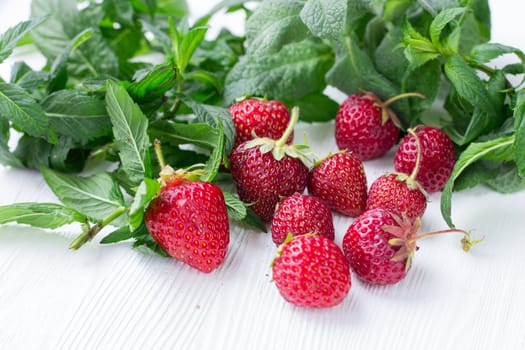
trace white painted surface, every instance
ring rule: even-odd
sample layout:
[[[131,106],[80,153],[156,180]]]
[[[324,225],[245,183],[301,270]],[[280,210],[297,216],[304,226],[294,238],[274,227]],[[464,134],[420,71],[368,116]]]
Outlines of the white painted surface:
[[[480,187],[454,195],[453,203],[454,218],[459,227],[475,230],[476,235],[485,235],[485,241],[467,254],[460,249],[458,236],[453,235],[425,240],[416,254],[413,268],[405,280],[396,285],[387,287],[370,287],[353,278],[350,294],[340,306],[323,310],[300,309],[286,303],[272,284],[269,265],[275,251],[271,236],[233,227],[229,252],[225,264],[212,274],[203,274],[175,261],[131,250],[129,242],[104,247],[95,242],[74,253],[66,248],[77,232],[74,226],[51,232],[19,226],[0,226],[0,349],[327,349],[525,349],[525,278],[522,271],[525,266],[523,223],[525,192],[503,196]],[[27,201],[52,201],[56,200],[36,171],[4,168],[0,166],[0,204]],[[518,0],[498,1],[492,1],[494,40],[525,49],[522,15],[525,6]],[[320,154],[335,150],[332,124],[309,127],[302,124],[295,133],[299,139],[305,130],[313,146]],[[27,16],[28,0],[1,0],[0,5],[0,32]],[[445,228],[439,212],[439,195],[433,194],[424,218],[424,231]],[[390,157],[365,164],[369,182],[392,168]],[[351,219],[336,216],[336,243],[340,243]],[[202,13],[216,1],[189,1],[195,12]],[[0,64],[0,74],[5,77],[13,60]],[[224,20],[234,26],[241,22],[237,19]],[[32,56],[36,67],[42,62]]]

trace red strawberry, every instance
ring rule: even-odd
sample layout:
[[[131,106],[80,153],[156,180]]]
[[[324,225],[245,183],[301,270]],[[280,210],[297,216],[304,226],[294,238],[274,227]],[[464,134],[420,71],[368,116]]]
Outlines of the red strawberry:
[[[336,116],[335,125],[335,137],[337,145],[340,149],[345,149],[353,152],[363,160],[367,160],[380,157],[393,147],[397,142],[399,134],[399,122],[393,111],[388,108],[389,105],[398,99],[410,96],[425,97],[416,93],[407,93],[396,96],[384,102],[382,102],[374,93],[358,93],[350,96],[342,103]]]
[[[357,217],[365,210],[367,197],[367,183],[363,163],[357,156],[350,152],[343,151],[329,156],[314,166],[310,173],[308,181],[308,190],[310,194],[323,200],[333,209],[345,215],[352,217]]]
[[[453,143],[447,135],[439,128],[427,126],[416,127],[413,132],[406,135],[400,143],[394,157],[394,169],[399,172],[410,173],[416,168],[416,164],[419,142],[421,151],[421,157],[417,174],[415,178],[427,192],[434,192],[442,190],[451,175],[455,162],[455,152]]]
[[[229,158],[230,164],[230,171],[240,199],[246,203],[253,204],[251,208],[263,221],[270,222],[273,216],[275,208],[281,197],[303,192],[306,186],[308,174],[308,168],[304,163],[306,159],[297,146],[286,145],[286,141],[299,117],[298,108],[293,108],[292,113],[292,118],[285,132],[279,140],[274,140],[267,138],[258,138],[243,143],[233,150]]]
[[[289,233],[295,236],[304,234],[313,233],[319,234],[333,241],[335,233],[332,215],[330,208],[321,200],[312,196],[300,194],[293,194],[283,200],[279,203],[271,224],[271,232],[273,242],[278,245],[282,244]]]
[[[260,137],[267,137],[273,139],[277,139],[281,137],[290,121],[290,115],[286,107],[282,102],[274,100],[269,101],[260,99],[251,98],[235,103],[229,107],[229,111],[232,116],[233,122],[235,126],[236,132],[234,147],[235,147],[246,141],[254,139],[254,134]],[[292,132],[285,143],[290,144],[294,137]]]
[[[279,249],[278,254],[272,265],[273,278],[280,293],[288,302],[298,306],[317,308],[331,307],[341,303],[349,292],[351,285],[351,277],[348,262],[339,247],[331,240],[319,235],[301,235],[293,237],[291,235]]]
[[[410,266],[407,262],[408,256],[405,252],[398,254],[401,248],[398,244],[395,246],[389,243],[391,239],[397,238],[392,232],[392,228],[397,228],[404,234],[408,236],[414,234],[419,227],[408,222],[397,222],[401,220],[393,212],[382,208],[378,208],[367,211],[357,218],[349,227],[343,239],[343,250],[350,263],[350,266],[360,279],[372,284],[382,285],[395,283],[404,278]],[[410,254],[415,248],[415,246],[411,246]]]
[[[203,272],[210,272],[222,264],[225,258],[229,242],[229,222],[223,194],[219,187],[214,184],[202,181],[190,181],[182,174],[177,174],[167,180],[167,182],[161,189],[158,195],[149,205],[145,214],[145,223],[151,235],[165,251],[173,257]]]
[[[407,174],[397,173],[391,173],[378,177],[372,184],[368,192],[368,196],[366,210],[380,208],[396,210],[400,212],[404,212],[411,218],[421,217],[424,213],[427,205],[426,193],[422,189],[417,182],[410,178]]]
[[[405,277],[411,266],[413,255],[417,248],[416,243],[419,239],[452,232],[458,232],[463,234],[462,244],[465,251],[469,250],[471,246],[479,242],[479,240],[471,241],[469,232],[455,229],[439,231],[417,235],[421,222],[419,218],[414,220],[404,214],[400,216],[394,211],[381,208],[375,208],[367,211],[358,217],[349,227],[343,239],[343,249],[352,269],[360,279],[371,284],[382,285],[397,283]]]

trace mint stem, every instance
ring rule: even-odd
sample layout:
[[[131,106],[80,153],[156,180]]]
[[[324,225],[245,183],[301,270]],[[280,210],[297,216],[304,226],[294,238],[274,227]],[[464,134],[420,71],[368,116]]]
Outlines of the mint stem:
[[[106,226],[112,222],[126,212],[127,208],[123,207],[119,207],[99,223],[98,223],[92,227],[85,231],[74,240],[70,245],[70,249],[77,250],[81,247],[86,243],[90,241]]]
[[[285,145],[288,138],[291,134],[293,131],[296,124],[299,119],[299,107],[296,106],[292,108],[290,121],[285,131],[281,137],[282,138],[278,139],[275,145],[278,147],[281,147]]]

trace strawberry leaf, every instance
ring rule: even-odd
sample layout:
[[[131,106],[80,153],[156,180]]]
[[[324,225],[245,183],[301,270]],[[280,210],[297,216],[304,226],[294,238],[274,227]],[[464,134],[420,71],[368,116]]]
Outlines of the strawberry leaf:
[[[87,221],[86,217],[75,210],[56,203],[17,203],[12,205],[0,206],[0,224],[15,222],[19,224],[23,224],[30,225],[34,227],[53,229],[76,222],[83,223]]]

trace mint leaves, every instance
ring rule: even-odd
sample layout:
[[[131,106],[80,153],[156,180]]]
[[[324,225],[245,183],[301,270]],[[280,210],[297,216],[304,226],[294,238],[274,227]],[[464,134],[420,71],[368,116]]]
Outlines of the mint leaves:
[[[488,42],[490,35],[490,11],[487,0],[420,1],[310,0],[302,2],[274,0],[263,2],[247,21],[246,52],[228,74],[225,89],[225,102],[244,94],[266,95],[270,98],[282,99],[293,105],[302,105],[312,96],[321,96],[328,84],[347,94],[370,90],[383,99],[407,92],[418,92],[425,95],[426,99],[401,100],[391,105],[405,128],[429,123],[444,129],[458,147],[458,164],[450,181],[442,196],[442,210],[445,221],[452,226],[451,209],[451,196],[454,189],[461,189],[484,183],[499,191],[506,192],[523,189],[525,143],[521,83],[512,85],[513,76],[524,72],[524,54],[520,50],[501,44]],[[490,67],[490,61],[507,54],[513,54],[515,61],[501,68]],[[427,113],[432,108],[441,107],[443,118],[428,118]],[[317,120],[315,112],[310,110],[301,117],[307,121]],[[309,69],[308,60],[315,66],[315,70]],[[300,54],[298,48],[309,49]]]
[[[0,161],[7,165],[40,169],[47,184],[61,203],[19,203],[0,207],[0,224],[16,223],[51,229],[76,222],[81,224],[81,231],[71,245],[72,250],[79,248],[109,226],[114,228],[102,242],[112,243],[128,239],[134,239],[133,247],[146,247],[162,255],[167,255],[150,236],[143,223],[146,208],[159,191],[160,164],[152,154],[154,141],[162,144],[166,162],[176,169],[202,165],[205,181],[214,181],[219,173],[222,162],[233,146],[235,131],[230,115],[221,103],[225,78],[238,59],[243,39],[224,31],[212,41],[205,38],[209,16],[190,26],[186,17],[188,8],[184,1],[110,1],[89,2],[79,7],[76,0],[33,0],[31,6],[32,20],[21,23],[0,36],[0,62],[7,58],[20,40],[31,41],[48,60],[43,70],[34,70],[23,62],[15,63],[9,80],[0,82]],[[251,211],[244,204],[233,197],[233,202],[244,210],[231,212],[232,220],[246,221]],[[89,176],[83,175],[82,170],[98,159],[110,165]],[[159,64],[151,64],[144,54],[155,54],[163,58]],[[15,131],[21,134],[14,149],[9,148]]]
[[[0,207],[0,224],[12,222],[51,229],[79,221],[83,230],[71,247],[78,248],[108,226],[115,227],[102,242],[110,243],[131,239],[136,247],[144,246],[164,255],[142,224],[145,209],[158,192],[160,164],[152,154],[155,139],[163,146],[164,159],[175,169],[203,164],[205,181],[228,179],[221,166],[234,145],[235,129],[226,106],[242,96],[251,95],[281,100],[289,106],[300,106],[303,121],[322,122],[333,119],[339,106],[325,91],[331,86],[347,94],[369,90],[385,100],[400,93],[419,92],[427,99],[405,99],[391,104],[404,128],[428,123],[444,129],[457,146],[458,160],[450,180],[442,194],[441,206],[444,219],[452,227],[452,192],[483,184],[503,193],[525,189],[525,93],[515,76],[525,73],[525,54],[516,48],[490,41],[490,11],[487,0],[418,1],[412,0],[308,0],[304,1],[268,0],[259,2],[253,11],[244,7],[244,0],[224,0],[209,15],[189,23],[187,3],[182,1],[91,1],[78,8],[76,0],[32,0],[31,18],[0,34],[0,62],[5,60],[20,41],[32,42],[48,61],[43,69],[36,71],[22,61],[13,65],[10,79],[0,82],[0,162],[9,166],[38,168],[61,203],[23,203]],[[246,11],[245,36],[237,36],[224,29],[214,38],[207,38],[209,19],[221,11]],[[263,229],[247,205],[229,193],[225,194],[231,219]],[[99,159],[112,165],[88,177],[78,174]],[[512,62],[502,67],[491,67],[491,61],[504,55],[512,56]],[[429,117],[431,108],[440,108],[439,117]],[[162,58],[155,65],[145,55]],[[13,134],[21,133],[13,149]]]

